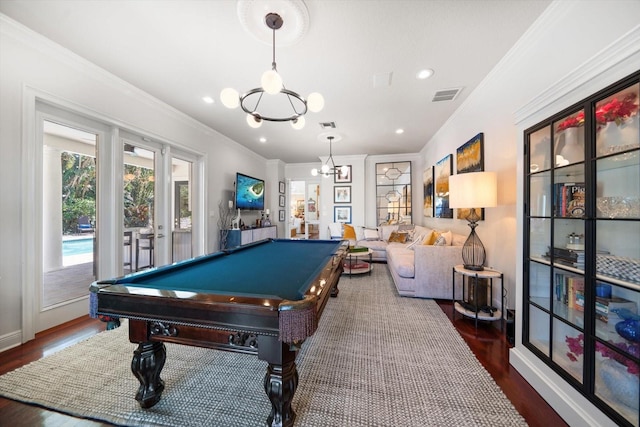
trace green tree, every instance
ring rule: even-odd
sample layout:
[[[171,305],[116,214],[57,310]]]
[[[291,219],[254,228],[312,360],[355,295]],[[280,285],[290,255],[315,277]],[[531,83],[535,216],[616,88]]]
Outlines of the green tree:
[[[77,221],[78,217],[82,216],[86,216],[93,220],[96,212],[96,165],[94,157],[67,152],[62,152],[61,157],[62,179],[62,206],[63,234],[76,233]]]
[[[154,171],[151,169],[130,165],[125,165],[124,208],[124,225],[126,228],[135,227],[148,227],[150,224],[150,218],[153,218],[154,188]]]

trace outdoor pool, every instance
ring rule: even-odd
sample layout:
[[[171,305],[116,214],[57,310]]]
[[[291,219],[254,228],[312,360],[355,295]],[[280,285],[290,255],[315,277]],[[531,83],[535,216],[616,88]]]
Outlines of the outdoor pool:
[[[68,256],[76,255],[89,254],[93,253],[93,238],[82,238],[84,239],[65,240],[62,244],[62,251],[63,257]]]

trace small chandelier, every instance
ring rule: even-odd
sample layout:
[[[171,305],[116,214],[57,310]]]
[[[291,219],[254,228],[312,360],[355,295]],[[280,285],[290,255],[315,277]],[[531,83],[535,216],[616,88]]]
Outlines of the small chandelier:
[[[330,152],[329,157],[319,171],[317,168],[313,168],[311,172],[312,176],[316,176],[320,173],[322,173],[324,177],[328,177],[335,174],[339,169],[344,176],[348,173],[348,165],[344,165],[339,168],[336,167],[334,160],[332,156],[332,142],[335,136],[328,136],[330,147]],[[329,161],[331,164],[330,166]]]
[[[315,92],[310,94],[306,100],[299,94],[284,87],[283,81],[277,70],[275,55],[275,32],[283,26],[283,20],[278,13],[268,13],[265,18],[265,24],[273,31],[273,53],[272,68],[263,73],[261,80],[261,87],[252,89],[240,96],[234,88],[226,88],[222,90],[220,95],[221,101],[225,107],[233,109],[239,106],[247,113],[247,124],[253,128],[259,128],[263,121],[284,122],[289,121],[294,129],[302,129],[305,124],[304,116],[308,111],[315,112],[321,111],[324,106],[324,97],[319,93]],[[291,108],[291,113],[269,114],[258,110],[265,93],[269,95],[285,95]]]

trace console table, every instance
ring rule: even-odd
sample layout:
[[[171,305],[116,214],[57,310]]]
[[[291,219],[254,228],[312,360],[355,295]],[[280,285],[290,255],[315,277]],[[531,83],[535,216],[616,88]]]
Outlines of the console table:
[[[245,229],[246,230],[234,229],[228,230],[227,239],[225,249],[229,249],[266,239],[271,238],[277,238],[277,228],[276,224],[271,226]]]
[[[499,271],[485,268],[484,270],[480,271],[465,269],[463,265],[457,265],[453,267],[452,278],[453,287],[452,298],[454,302],[454,311],[462,314],[467,317],[475,318],[475,325],[477,329],[478,320],[493,321],[500,320],[502,330],[504,322],[502,322],[504,309],[504,292],[503,273]],[[489,279],[489,297],[488,302],[489,306],[486,311],[476,305],[475,308],[470,308],[465,297],[465,277],[474,281],[474,291],[473,300],[477,305],[478,299],[479,279]],[[499,279],[501,283],[500,302],[500,309],[495,309],[491,306],[493,294],[493,279]],[[455,300],[456,279],[456,274],[462,275],[462,300]]]

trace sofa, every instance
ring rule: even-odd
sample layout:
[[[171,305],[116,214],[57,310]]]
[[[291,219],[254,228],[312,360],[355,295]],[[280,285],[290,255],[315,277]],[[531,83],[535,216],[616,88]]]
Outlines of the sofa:
[[[427,298],[452,299],[452,267],[462,263],[462,248],[467,236],[454,233],[448,231],[444,232],[421,226],[393,225],[384,225],[374,229],[369,229],[362,227],[355,227],[355,239],[351,238],[351,243],[360,246],[364,246],[373,250],[372,259],[376,261],[386,261],[398,293],[402,296]],[[407,233],[399,240],[397,236]]]

